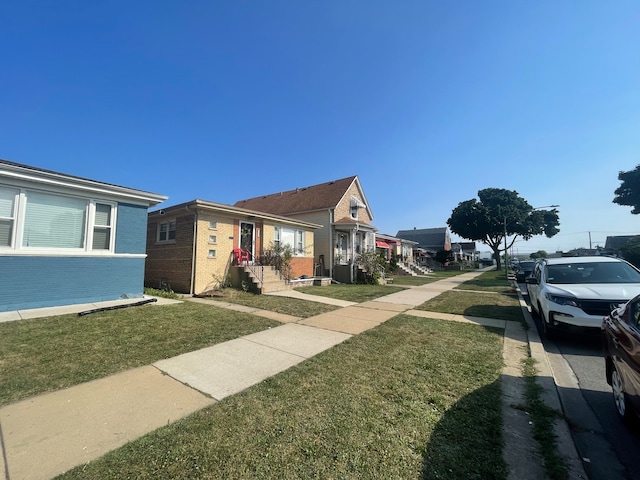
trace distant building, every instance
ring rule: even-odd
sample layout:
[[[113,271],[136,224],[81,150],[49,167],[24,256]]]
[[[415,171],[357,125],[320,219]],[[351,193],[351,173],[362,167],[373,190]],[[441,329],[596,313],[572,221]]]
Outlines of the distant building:
[[[432,254],[442,250],[451,251],[451,239],[447,227],[436,227],[438,228],[433,228],[405,230],[399,230],[395,236],[402,239],[410,240],[417,243],[416,247],[424,250]]]
[[[620,256],[620,250],[631,240],[639,236],[639,235],[627,235],[623,236],[607,236],[604,248],[601,254],[606,255]]]

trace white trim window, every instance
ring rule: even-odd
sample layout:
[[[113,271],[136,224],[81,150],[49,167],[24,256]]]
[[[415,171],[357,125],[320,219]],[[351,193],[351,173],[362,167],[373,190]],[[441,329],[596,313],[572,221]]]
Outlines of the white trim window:
[[[112,231],[113,227],[112,222],[112,215],[113,205],[105,203],[100,203],[96,202],[91,204],[90,212],[93,217],[93,227],[92,250],[110,250],[112,241]]]
[[[274,232],[274,245],[277,249],[280,246],[281,242],[281,227],[275,227]]]
[[[175,219],[170,221],[162,222],[158,224],[158,230],[157,243],[174,243],[176,239],[176,223]]]
[[[59,250],[84,252],[103,251],[113,252],[114,247],[114,234],[116,210],[116,203],[33,190],[19,190],[15,188],[0,187],[0,247],[8,247],[18,251],[55,251]]]
[[[294,255],[301,256],[305,254],[304,244],[305,232],[302,230],[276,226],[274,232],[274,243],[275,247],[288,245]]]
[[[366,205],[363,203],[356,197],[352,195],[350,198],[350,215],[352,219],[358,219],[358,210],[361,208],[366,208]]]
[[[15,230],[16,214],[16,207],[20,190],[0,187],[0,247],[13,247],[13,238]]]

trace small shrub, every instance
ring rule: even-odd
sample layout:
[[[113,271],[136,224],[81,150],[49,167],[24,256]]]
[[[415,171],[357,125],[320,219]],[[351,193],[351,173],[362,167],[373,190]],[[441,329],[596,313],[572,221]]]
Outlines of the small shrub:
[[[385,266],[384,260],[374,251],[370,252],[366,252],[359,255],[356,259],[356,264],[364,270],[365,274],[364,282],[368,284],[378,284],[381,277],[381,271],[383,271]]]
[[[291,274],[291,259],[293,256],[292,248],[287,244],[284,245],[271,243],[268,249],[264,251],[261,261],[263,265],[273,266],[285,278],[289,281]]]
[[[144,294],[150,296],[166,298],[173,299],[178,299],[181,297],[171,290],[169,291],[152,288],[144,288]]]

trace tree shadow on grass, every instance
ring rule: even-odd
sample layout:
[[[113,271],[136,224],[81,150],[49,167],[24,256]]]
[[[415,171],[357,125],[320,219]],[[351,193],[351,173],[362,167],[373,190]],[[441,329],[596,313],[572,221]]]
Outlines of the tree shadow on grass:
[[[481,304],[479,305],[475,305],[465,308],[463,315],[470,316],[520,322],[524,321],[524,319],[520,305],[506,306],[491,304]]]
[[[499,380],[465,396],[445,412],[432,433],[423,455],[422,480],[446,479],[506,479],[506,467],[502,458],[502,431],[501,388]]]

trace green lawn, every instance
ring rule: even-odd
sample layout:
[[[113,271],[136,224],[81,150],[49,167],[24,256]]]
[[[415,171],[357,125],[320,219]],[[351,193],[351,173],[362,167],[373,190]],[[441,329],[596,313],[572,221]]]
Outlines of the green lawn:
[[[348,479],[403,478],[441,479],[446,478],[504,479],[506,474],[501,455],[500,375],[502,366],[502,332],[498,330],[401,314],[382,324],[257,385],[171,425],[155,431],[91,463],[68,472],[62,478],[102,479],[137,478],[340,478]],[[48,391],[55,390],[275,326],[277,322],[216,307],[213,299],[210,306],[189,302],[168,306],[147,306],[82,316],[70,315],[0,324],[0,405]],[[518,320],[514,309],[517,298],[490,291],[498,285],[483,285],[487,293],[449,291],[422,305],[422,309]],[[225,300],[259,308],[305,317],[336,308],[319,303],[238,292]],[[407,288],[398,286],[334,285],[301,289],[306,292],[362,302]],[[464,272],[440,272],[446,277]],[[474,290],[484,289],[477,281]]]
[[[492,270],[484,273],[472,280],[465,282],[457,287],[458,290],[466,290],[489,291],[504,293],[509,293],[511,289],[511,285],[503,271]]]
[[[63,475],[62,479],[179,478],[218,479],[305,479],[309,478],[358,479],[396,478],[401,479],[504,479],[506,474],[501,452],[501,410],[499,378],[502,366],[502,332],[476,326],[400,315],[305,362],[185,419],[151,433],[85,466],[81,466]]]
[[[449,290],[415,308],[422,310],[480,317],[523,322],[524,318],[521,309],[517,295],[510,294],[469,292],[462,290]]]
[[[68,315],[0,323],[0,406],[44,392],[60,389],[174,356],[276,326],[278,322],[256,316],[188,302],[165,306],[150,305],[110,311],[82,316]]]

